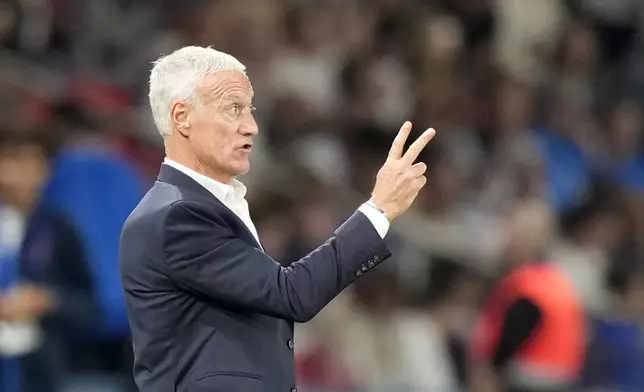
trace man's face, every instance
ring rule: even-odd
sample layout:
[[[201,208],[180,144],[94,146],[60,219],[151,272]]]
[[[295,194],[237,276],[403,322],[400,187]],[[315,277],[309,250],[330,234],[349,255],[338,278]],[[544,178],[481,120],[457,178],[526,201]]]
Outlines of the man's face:
[[[24,207],[22,203],[30,203],[46,178],[48,170],[46,160],[40,149],[34,146],[15,146],[13,147],[0,149],[0,197],[5,202],[20,207]]]
[[[250,168],[250,159],[252,141],[252,137],[258,134],[258,128],[252,113],[252,105],[253,91],[250,81],[244,73],[237,71],[221,71],[206,76],[197,89],[202,104],[187,109],[185,120],[189,127],[186,133],[191,150],[200,166],[205,170],[206,174],[219,181],[226,182],[239,175],[247,173]]]

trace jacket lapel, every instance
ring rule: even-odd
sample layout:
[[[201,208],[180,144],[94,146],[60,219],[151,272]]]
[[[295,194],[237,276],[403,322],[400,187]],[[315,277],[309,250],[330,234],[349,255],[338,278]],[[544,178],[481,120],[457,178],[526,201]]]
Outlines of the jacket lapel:
[[[162,164],[158,178],[158,181],[170,184],[197,195],[206,202],[213,203],[219,209],[224,211],[229,219],[233,220],[245,235],[239,237],[261,251],[265,249],[258,241],[241,219],[221,201],[217,198],[200,184],[184,173],[168,165]]]

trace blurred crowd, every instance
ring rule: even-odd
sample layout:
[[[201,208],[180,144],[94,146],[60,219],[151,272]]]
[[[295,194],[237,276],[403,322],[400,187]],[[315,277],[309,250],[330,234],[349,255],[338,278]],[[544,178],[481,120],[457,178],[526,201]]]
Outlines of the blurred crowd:
[[[640,329],[644,314],[644,43],[639,32],[644,25],[644,1],[627,0],[1,0],[0,9],[0,343],[2,392],[48,392],[60,384],[63,392],[84,391],[131,392],[131,350],[116,258],[120,225],[155,178],[164,152],[147,105],[147,80],[152,60],[184,45],[209,45],[238,57],[246,65],[254,88],[260,134],[253,147],[253,170],[244,177],[253,219],[269,255],[287,265],[314,249],[367,197],[395,134],[404,120],[413,120],[416,134],[431,126],[439,133],[421,159],[428,164],[428,182],[411,211],[395,221],[388,236],[395,257],[347,289],[311,322],[296,327],[297,386],[303,391],[463,391],[470,377],[467,354],[475,317],[490,287],[505,271],[522,264],[548,259],[568,272],[587,310],[592,331],[580,390],[644,391],[644,344]]]

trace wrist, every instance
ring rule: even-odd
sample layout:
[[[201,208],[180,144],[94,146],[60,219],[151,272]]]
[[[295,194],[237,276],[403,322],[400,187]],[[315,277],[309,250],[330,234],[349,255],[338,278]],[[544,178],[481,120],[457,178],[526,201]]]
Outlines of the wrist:
[[[392,219],[390,215],[383,209],[376,204],[376,203],[371,200],[368,200],[365,204],[372,208],[376,210],[380,213],[390,222],[392,221]]]
[[[56,312],[60,304],[60,299],[57,293],[54,289],[50,288],[42,288],[40,301],[42,313],[47,314]]]

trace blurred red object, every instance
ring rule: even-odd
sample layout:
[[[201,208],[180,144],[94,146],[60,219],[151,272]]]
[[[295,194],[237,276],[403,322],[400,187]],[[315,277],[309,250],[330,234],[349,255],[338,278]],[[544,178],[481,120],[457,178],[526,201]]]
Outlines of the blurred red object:
[[[47,101],[43,98],[31,94],[30,96],[26,97],[21,106],[21,117],[28,127],[44,124],[51,117],[50,107]]]
[[[132,109],[133,100],[131,94],[126,90],[117,86],[92,80],[81,78],[71,83],[70,88],[70,99],[84,109],[104,115],[116,115],[123,114]]]
[[[356,385],[348,371],[341,362],[334,358],[327,348],[322,346],[318,346],[305,353],[301,354],[296,357],[296,377],[298,384],[303,386],[336,390],[341,390],[355,388]]]
[[[117,140],[118,148],[132,161],[136,163],[147,181],[153,182],[157,177],[159,169],[165,155],[164,151],[156,145],[148,143],[141,139],[130,134],[120,134]]]

